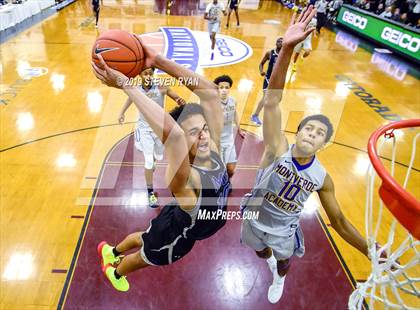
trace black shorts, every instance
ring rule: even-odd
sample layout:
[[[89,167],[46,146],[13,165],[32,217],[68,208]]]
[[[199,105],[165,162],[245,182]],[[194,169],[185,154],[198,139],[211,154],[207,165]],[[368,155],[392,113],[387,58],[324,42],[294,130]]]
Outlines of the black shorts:
[[[264,77],[263,88],[263,90],[266,90],[268,86],[269,81],[269,77],[268,79],[265,75]]]
[[[143,246],[140,253],[145,261],[154,265],[167,265],[175,262],[183,257],[190,252],[193,247],[196,240],[190,238],[186,238],[183,234],[185,228],[191,226],[191,217],[175,204],[169,204],[165,206],[157,217],[151,221],[151,224],[146,232],[142,234]]]
[[[234,9],[236,10],[238,7],[238,1],[236,1],[232,0],[230,3],[229,9],[230,8],[231,10],[235,10]]]

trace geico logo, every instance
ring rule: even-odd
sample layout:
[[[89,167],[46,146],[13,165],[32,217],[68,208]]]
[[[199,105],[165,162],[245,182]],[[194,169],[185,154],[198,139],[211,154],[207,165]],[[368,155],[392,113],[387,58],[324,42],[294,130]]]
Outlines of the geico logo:
[[[412,52],[416,52],[419,50],[420,46],[420,38],[413,37],[408,34],[400,32],[401,31],[388,27],[384,27],[383,32],[382,30],[381,38],[392,43],[397,45]]]
[[[345,11],[343,15],[343,21],[344,21],[357,27],[361,29],[365,29],[367,25],[368,22],[366,18],[363,17],[348,11]]]
[[[378,53],[374,53],[371,60],[371,63],[376,64],[380,69],[381,70],[391,76],[399,80],[403,80],[406,75],[408,68],[407,67],[396,60],[386,55],[382,55]]]
[[[350,40],[346,42],[346,45],[347,49],[348,49],[353,52],[355,52],[357,50],[358,46],[358,44],[355,44],[352,40],[351,42]]]
[[[357,50],[358,46],[358,41],[353,39],[349,37],[348,38],[344,36],[340,35],[337,34],[336,38],[336,42],[345,48],[353,52],[354,52]]]
[[[218,39],[216,42],[216,44],[222,56],[233,56],[233,54],[227,44],[225,40],[223,39]]]

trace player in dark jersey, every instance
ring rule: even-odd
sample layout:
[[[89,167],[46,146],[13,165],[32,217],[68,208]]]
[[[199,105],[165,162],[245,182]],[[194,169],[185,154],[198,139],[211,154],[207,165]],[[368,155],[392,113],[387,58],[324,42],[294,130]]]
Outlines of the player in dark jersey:
[[[96,28],[98,28],[98,24],[100,8],[100,4],[99,0],[92,0],[92,8],[95,15],[96,20],[95,25]]]
[[[274,65],[277,59],[279,53],[281,49],[282,45],[283,38],[281,37],[276,40],[276,48],[266,52],[266,53],[261,61],[259,66],[260,74],[264,77],[263,88],[263,93],[267,89],[268,85]],[[262,122],[259,118],[259,114],[263,107],[263,98],[261,98],[254,113],[251,116],[251,121],[255,123],[256,125],[261,126]],[[268,67],[266,73],[264,70],[264,66],[267,61],[269,61]],[[263,96],[264,98],[264,93]]]
[[[95,74],[104,84],[121,89],[130,97],[155,133],[164,143],[168,161],[165,178],[169,188],[175,198],[173,203],[165,206],[146,231],[132,233],[114,247],[102,242],[98,245],[103,271],[116,290],[125,291],[129,290],[129,284],[125,276],[132,271],[152,265],[163,265],[170,264],[182,258],[191,250],[195,242],[209,237],[218,231],[225,223],[225,217],[219,216],[211,220],[206,220],[196,217],[199,211],[223,213],[226,209],[230,185],[226,168],[219,155],[221,130],[223,126],[223,115],[217,87],[214,83],[157,53],[142,42],[146,60],[145,67],[155,67],[176,78],[182,77],[199,82],[187,85],[200,99],[200,104],[187,104],[177,107],[169,114],[136,88],[125,85],[128,78],[121,73],[108,67],[101,57],[103,70],[92,64]],[[121,254],[136,247],[141,250],[126,256],[120,261]]]
[[[238,10],[241,0],[229,0],[228,3],[227,7],[229,8],[228,11],[226,27],[227,29],[229,26],[229,24],[230,16],[233,10],[235,11],[235,14],[237,22],[237,27],[241,26],[240,25]]]

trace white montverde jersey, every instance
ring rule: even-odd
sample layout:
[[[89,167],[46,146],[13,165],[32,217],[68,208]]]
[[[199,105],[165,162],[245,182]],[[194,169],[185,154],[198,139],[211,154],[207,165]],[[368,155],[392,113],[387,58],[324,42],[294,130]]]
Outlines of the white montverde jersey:
[[[147,90],[144,89],[141,85],[138,87],[140,91],[144,93],[144,94],[155,102],[160,106],[163,108],[164,106],[164,94],[162,94],[162,92],[156,84],[153,84],[151,88]],[[146,130],[152,131],[152,129],[147,122],[144,117],[141,113],[139,113],[139,117],[137,123],[137,127]]]
[[[271,165],[264,169],[260,169],[257,174],[256,183],[251,193],[244,197],[241,207],[246,207],[246,211],[259,211],[259,215],[258,219],[250,220],[251,224],[257,228],[270,234],[281,236],[290,236],[294,234],[299,224],[299,219],[304,207],[304,204],[312,192],[320,190],[322,188],[326,174],[326,170],[321,164],[315,156],[310,163],[303,166],[298,163],[292,156],[292,150],[294,146],[293,144],[287,152],[273,162]]]
[[[224,126],[221,133],[221,144],[229,144],[234,143],[233,129],[234,123],[235,125],[236,108],[236,104],[235,100],[231,97],[228,97],[226,102],[225,103],[221,103],[223,111],[224,119]]]

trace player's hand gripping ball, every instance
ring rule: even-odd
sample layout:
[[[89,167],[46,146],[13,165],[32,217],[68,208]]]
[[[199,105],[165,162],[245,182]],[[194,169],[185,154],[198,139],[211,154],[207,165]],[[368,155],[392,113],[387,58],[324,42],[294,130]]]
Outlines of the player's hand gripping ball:
[[[145,57],[142,45],[135,35],[125,31],[113,29],[115,30],[109,30],[101,34],[94,43],[92,50],[92,59],[96,66],[103,69],[98,55],[101,55],[105,62],[109,67],[118,71],[129,77],[136,77],[143,69],[145,62]]]

